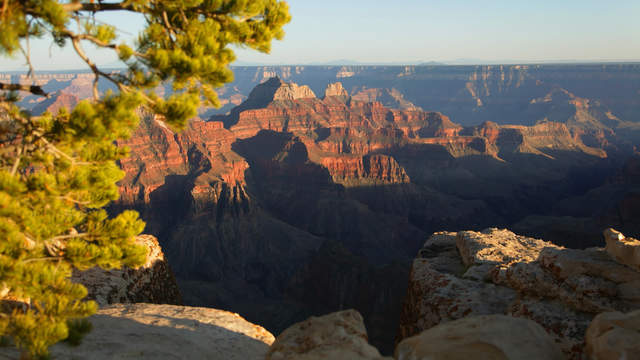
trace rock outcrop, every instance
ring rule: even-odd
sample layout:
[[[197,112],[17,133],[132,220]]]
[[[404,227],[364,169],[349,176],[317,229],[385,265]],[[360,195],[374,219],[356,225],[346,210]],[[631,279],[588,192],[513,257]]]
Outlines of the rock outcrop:
[[[640,309],[627,314],[616,312],[609,312],[600,314],[595,317],[589,327],[586,334],[586,352],[590,359],[597,360],[634,359],[640,356]]]
[[[468,359],[519,360],[535,360],[539,359],[560,360],[566,359],[559,347],[540,325],[530,320],[501,315],[483,315],[465,318],[441,324],[424,331],[418,335],[403,340],[396,348],[394,358],[398,360],[464,360]]]
[[[182,304],[182,298],[173,273],[156,238],[150,235],[140,235],[135,238],[138,244],[146,246],[149,250],[146,263],[136,269],[126,267],[121,269],[105,270],[97,267],[82,271],[74,270],[72,280],[85,286],[88,291],[88,299],[94,300],[101,306],[116,303],[140,303],[171,304],[178,305]]]
[[[342,83],[340,82],[335,82],[337,83],[333,83],[329,84],[325,90],[325,98],[328,97],[333,96],[346,97],[348,96],[348,92],[344,89]]]
[[[334,182],[348,186],[376,185],[409,183],[410,180],[404,169],[398,164],[394,158],[386,155],[367,155],[365,156],[346,156],[326,157],[322,158],[322,164],[330,173]]]
[[[146,304],[120,304],[103,307],[88,320],[92,323],[92,331],[85,336],[79,346],[70,346],[62,342],[49,349],[53,359],[85,360],[83,359],[104,360],[143,359],[147,360],[168,359],[177,359],[262,360],[274,339],[273,335],[261,327],[245,320],[237,314],[219,310],[207,308]],[[2,348],[0,354],[15,359],[20,358],[16,349]]]
[[[602,247],[579,250],[563,248],[544,241],[517,235],[507,230],[488,229],[482,232],[464,231],[456,233],[437,233],[429,238],[414,261],[411,273],[408,291],[402,314],[399,339],[403,339],[442,323],[473,315],[503,314],[531,319],[543,326],[571,359],[579,359],[583,356],[584,334],[592,318],[598,313],[615,310],[625,312],[640,308],[640,272],[613,260]]]
[[[640,271],[640,241],[632,238],[626,238],[622,233],[610,228],[604,231],[604,235],[606,243],[606,251],[613,259],[638,271]]]
[[[272,101],[292,100],[310,98],[314,98],[316,97],[312,90],[308,86],[304,85],[300,86],[294,83],[282,83],[276,91],[273,96]]]
[[[312,317],[302,322],[294,324],[279,335],[271,347],[266,357],[267,360],[295,360],[299,359],[310,360],[332,359],[339,360],[363,360],[367,359],[374,360],[391,359],[382,357],[376,348],[369,345],[367,335],[362,316],[356,310],[346,310],[319,317]]]

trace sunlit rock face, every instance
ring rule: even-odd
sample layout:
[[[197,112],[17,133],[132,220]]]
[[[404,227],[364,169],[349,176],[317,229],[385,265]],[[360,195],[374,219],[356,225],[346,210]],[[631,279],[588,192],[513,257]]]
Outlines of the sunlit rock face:
[[[402,313],[399,340],[409,337],[440,324],[470,316],[493,314],[503,314],[531,319],[546,329],[567,356],[572,359],[581,359],[584,354],[584,338],[586,330],[594,316],[602,312],[614,310],[625,312],[640,309],[640,300],[637,289],[640,284],[640,272],[618,260],[611,246],[581,250],[563,248],[541,240],[517,235],[510,231],[492,228],[480,232],[470,231],[434,233],[426,242],[413,263],[408,290]],[[630,239],[626,241],[611,239],[607,243],[616,241],[623,242],[628,246],[639,246]],[[608,232],[604,235],[611,237],[612,233]]]
[[[141,304],[114,304],[103,307],[94,315],[88,318],[92,325],[92,331],[85,335],[78,346],[71,346],[63,341],[50,348],[51,358],[56,359],[94,359],[99,360],[128,359],[132,358],[145,360],[166,359],[201,359],[260,360],[264,358],[275,337],[262,327],[249,322],[237,314],[221,310],[209,308],[139,303]],[[4,347],[0,351],[0,355],[12,359],[21,358],[16,348]]]

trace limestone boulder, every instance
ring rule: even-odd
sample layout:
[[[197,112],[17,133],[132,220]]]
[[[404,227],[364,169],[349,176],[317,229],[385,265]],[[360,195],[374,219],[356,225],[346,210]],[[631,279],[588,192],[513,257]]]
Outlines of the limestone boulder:
[[[600,314],[595,317],[589,327],[586,334],[586,352],[590,359],[597,360],[632,359],[640,357],[640,310],[625,314],[618,312],[609,312]]]
[[[367,334],[362,316],[356,310],[346,310],[319,317],[313,317],[293,325],[280,334],[269,350],[266,359],[271,360],[297,359],[304,360],[325,359],[342,360],[375,359],[383,359],[378,350],[369,344]]]
[[[484,315],[465,318],[441,324],[424,331],[418,335],[403,340],[397,347],[394,356],[396,360],[465,360],[469,359],[516,360],[533,360],[537,359],[560,360],[565,358],[559,347],[541,326],[530,320],[501,315]]]

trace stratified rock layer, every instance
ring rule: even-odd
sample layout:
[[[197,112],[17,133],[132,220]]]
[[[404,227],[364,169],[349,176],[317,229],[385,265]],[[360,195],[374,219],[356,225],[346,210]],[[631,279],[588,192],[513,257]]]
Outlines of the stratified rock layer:
[[[82,271],[74,270],[72,280],[85,286],[88,291],[88,299],[94,300],[101,306],[114,303],[140,303],[173,304],[177,305],[182,304],[182,298],[174,276],[156,238],[150,235],[140,235],[136,237],[137,244],[146,246],[149,250],[146,263],[136,269],[126,267],[121,269],[105,270],[97,267]]]
[[[501,315],[484,315],[461,319],[441,324],[424,331],[418,335],[403,340],[396,348],[394,358],[398,360],[456,360],[479,359],[504,360],[535,360],[539,359],[558,360],[563,360],[564,356],[559,348],[541,326],[530,320]]]
[[[624,312],[640,308],[640,273],[613,260],[603,248],[592,248],[585,250],[566,249],[540,240],[517,235],[507,230],[488,229],[482,232],[464,231],[456,233],[437,233],[429,238],[414,261],[411,273],[408,292],[402,312],[399,339],[403,339],[442,323],[473,315],[504,314],[531,319],[543,326],[551,335],[569,357],[578,359],[583,356],[584,334],[592,318],[598,313],[615,310]]]
[[[362,316],[356,310],[346,310],[319,317],[312,317],[302,322],[294,324],[279,335],[271,347],[266,357],[267,360],[295,360],[299,359],[310,360],[332,359],[337,360],[383,360],[377,349],[368,344],[368,339]]]

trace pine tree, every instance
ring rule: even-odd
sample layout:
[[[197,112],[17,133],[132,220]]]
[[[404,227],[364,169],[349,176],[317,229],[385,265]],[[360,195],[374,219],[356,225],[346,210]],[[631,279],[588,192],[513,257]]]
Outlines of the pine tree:
[[[110,218],[103,207],[118,197],[116,182],[124,176],[115,161],[127,155],[127,150],[114,146],[114,140],[129,137],[136,127],[140,108],[163,116],[174,129],[182,129],[202,104],[219,106],[214,89],[232,80],[233,75],[228,66],[235,58],[229,46],[235,45],[269,53],[272,39],[281,39],[284,34],[282,28],[290,19],[287,4],[281,0],[126,0],[114,3],[47,0],[4,0],[0,6],[0,53],[10,56],[22,51],[32,72],[29,51],[21,46],[30,38],[50,37],[59,47],[69,44],[95,75],[93,98],[81,102],[73,109],[63,109],[56,114],[31,115],[16,105],[19,91],[41,96],[49,96],[37,85],[0,83],[0,160],[0,336],[11,338],[27,357],[47,357],[49,346],[87,326],[80,320],[96,312],[96,303],[82,300],[88,295],[85,288],[69,281],[72,268],[139,266],[146,258],[145,249],[134,244],[134,237],[145,228],[136,212],[127,211]],[[118,43],[114,27],[96,21],[94,15],[106,11],[128,11],[143,14],[146,23],[135,46]],[[126,67],[126,71],[108,73],[99,68],[81,47],[87,43],[115,51]],[[161,82],[171,82],[174,92],[166,98],[157,96],[153,90]],[[100,94],[97,87],[99,78],[114,84],[119,91]]]

